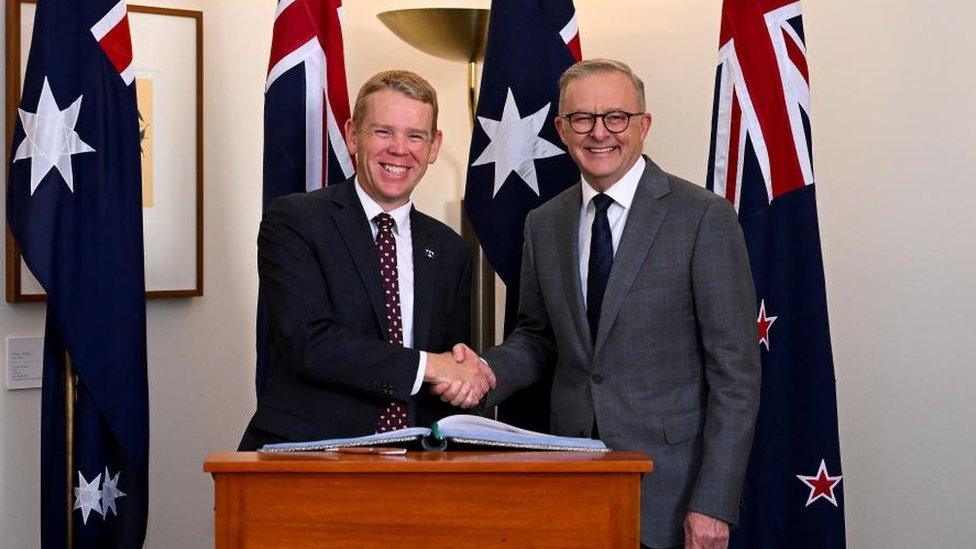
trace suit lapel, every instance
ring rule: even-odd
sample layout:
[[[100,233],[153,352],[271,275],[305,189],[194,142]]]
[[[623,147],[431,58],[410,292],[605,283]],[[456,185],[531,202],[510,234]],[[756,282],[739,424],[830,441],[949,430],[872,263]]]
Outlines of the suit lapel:
[[[433,235],[432,226],[429,220],[418,214],[415,208],[411,210],[411,234],[413,249],[414,280],[413,325],[413,348],[424,349],[429,347],[431,316],[434,295],[435,279],[438,273],[438,266],[440,262],[440,250],[435,241]]]
[[[580,211],[582,200],[581,183],[577,183],[573,192],[564,196],[564,207],[560,209],[557,220],[556,232],[552,248],[559,251],[559,262],[557,271],[563,278],[563,287],[568,289],[572,294],[569,300],[570,313],[580,341],[584,342],[584,347],[592,353],[591,340],[587,323],[580,276],[580,260],[579,239]],[[566,241],[568,245],[561,244]]]
[[[594,349],[594,357],[600,351],[619,312],[625,297],[646,257],[649,250],[664,219],[668,208],[658,200],[670,191],[664,172],[645,157],[647,165],[636,190],[621,239],[616,252],[605,292],[601,310],[599,328]]]
[[[332,210],[332,216],[339,229],[339,233],[344,241],[367,292],[375,318],[385,339],[387,326],[385,311],[385,302],[379,270],[379,262],[376,247],[368,221],[354,188],[354,181],[348,180],[338,185],[332,200],[338,207]]]

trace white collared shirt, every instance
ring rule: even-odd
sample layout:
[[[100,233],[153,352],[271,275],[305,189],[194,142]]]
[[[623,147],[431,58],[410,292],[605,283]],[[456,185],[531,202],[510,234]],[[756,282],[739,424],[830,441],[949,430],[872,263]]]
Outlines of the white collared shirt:
[[[414,273],[410,215],[413,202],[409,202],[388,212],[395,222],[393,233],[397,251],[397,265],[403,341],[404,347],[413,348]],[[362,188],[358,180],[354,180],[356,192],[364,210],[374,242],[379,230],[374,218],[384,211]],[[421,350],[416,379],[410,395],[418,394],[426,371],[427,353]]]
[[[637,161],[626,174],[603,193],[613,200],[607,211],[608,219],[611,231],[613,252],[617,251],[638,184],[646,166],[646,162],[643,157],[638,157]],[[588,266],[592,228],[595,217],[595,206],[592,199],[600,192],[595,189],[583,177],[582,188],[582,202],[580,212],[579,237],[579,251],[580,261],[579,266],[584,306],[587,298]]]

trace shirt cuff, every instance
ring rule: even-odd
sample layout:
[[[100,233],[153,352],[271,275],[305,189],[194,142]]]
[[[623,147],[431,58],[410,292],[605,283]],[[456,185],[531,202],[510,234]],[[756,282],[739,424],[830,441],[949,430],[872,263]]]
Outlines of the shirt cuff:
[[[420,390],[426,373],[427,359],[427,353],[423,351],[419,351],[419,361],[416,379],[411,391],[411,396],[416,395]]]

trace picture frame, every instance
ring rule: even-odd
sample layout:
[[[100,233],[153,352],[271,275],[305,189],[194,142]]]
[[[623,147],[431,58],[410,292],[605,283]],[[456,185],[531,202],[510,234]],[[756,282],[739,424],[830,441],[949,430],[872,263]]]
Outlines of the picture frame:
[[[198,297],[203,295],[203,43],[201,11],[136,5],[128,5],[127,9],[133,45],[133,60],[140,114],[140,137],[143,150],[143,223],[145,247],[146,294],[150,298]],[[10,150],[31,36],[36,5],[34,0],[8,0],[6,6],[6,150]],[[11,302],[37,302],[46,300],[43,290],[23,262],[19,248],[8,228],[6,234],[6,301]]]

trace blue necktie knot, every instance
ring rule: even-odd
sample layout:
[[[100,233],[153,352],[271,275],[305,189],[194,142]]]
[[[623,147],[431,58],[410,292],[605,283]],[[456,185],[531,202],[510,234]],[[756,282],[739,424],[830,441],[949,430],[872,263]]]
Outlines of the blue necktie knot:
[[[594,196],[592,200],[597,211],[597,212],[606,213],[611,205],[614,203],[613,199],[605,194],[601,193]]]

